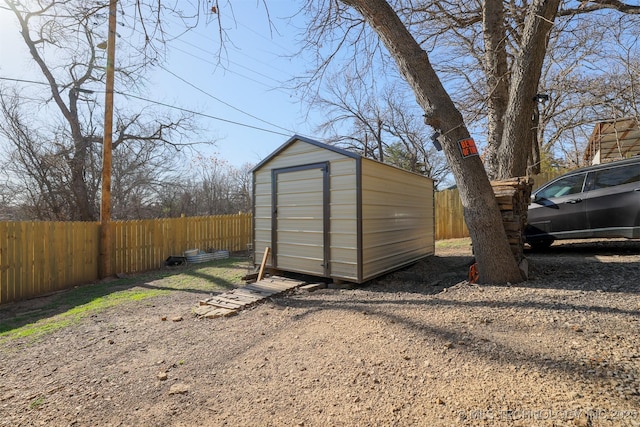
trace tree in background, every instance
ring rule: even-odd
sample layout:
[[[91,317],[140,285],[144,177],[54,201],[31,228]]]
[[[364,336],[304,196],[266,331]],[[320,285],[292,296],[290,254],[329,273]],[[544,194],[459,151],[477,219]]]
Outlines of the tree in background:
[[[596,79],[605,80],[612,74],[625,74],[617,57],[626,51],[638,58],[638,33],[640,6],[618,1],[537,1],[529,2],[490,0],[484,1],[475,0],[468,2],[394,2],[399,14],[423,48],[439,59],[434,66],[446,85],[469,127],[478,131],[486,140],[485,164],[491,178],[503,178],[535,172],[538,166],[532,154],[541,149],[541,158],[555,157],[556,142],[562,139],[566,143],[557,146],[559,154],[566,152],[570,141],[576,144],[575,132],[584,133],[594,127],[592,122],[617,117],[619,107],[604,108],[602,100],[583,91]],[[627,95],[640,78],[627,72],[625,87]],[[536,100],[538,94],[548,95],[550,101],[540,105]],[[557,120],[552,119],[556,110],[568,112]],[[620,68],[617,72],[611,63],[617,63]],[[531,146],[536,142],[542,143],[541,147]],[[539,110],[540,122],[534,117]],[[550,139],[541,138],[546,134]]]
[[[339,3],[332,3],[330,9],[315,9],[315,2],[307,3],[310,13],[315,19],[310,26],[309,37],[316,39],[316,45],[323,45],[320,41],[331,37],[340,39],[338,45],[355,44],[364,40],[376,48],[375,40],[380,40],[395,63],[400,75],[412,89],[418,103],[424,112],[425,122],[439,133],[444,153],[460,190],[466,221],[472,240],[477,261],[480,268],[480,281],[497,283],[520,282],[523,278],[510,249],[502,223],[501,216],[482,162],[478,156],[461,149],[460,141],[470,141],[470,136],[462,115],[454,104],[431,64],[430,59],[391,6],[384,0],[344,0]],[[370,27],[378,38],[369,37],[365,30]]]
[[[590,20],[567,33],[560,32],[552,39],[540,84],[540,93],[549,94],[549,101],[544,104],[541,110],[538,134],[543,164],[547,163],[547,167],[558,165],[572,168],[584,165],[584,152],[595,123],[605,120],[629,117],[640,118],[640,34],[629,27],[633,20],[628,17],[624,20],[608,15],[600,15],[598,25],[586,25]]]
[[[23,40],[47,84],[47,91],[30,94],[29,99],[16,91],[3,90],[0,95],[1,133],[9,143],[10,151],[4,162],[12,173],[12,185],[21,192],[28,218],[66,220],[97,220],[101,172],[102,114],[94,93],[96,83],[101,86],[104,75],[104,57],[97,47],[103,39],[95,30],[96,24],[105,21],[106,5],[74,0],[27,4],[4,0],[4,4],[12,10],[20,25]],[[128,209],[139,210],[174,165],[184,147],[190,146],[189,136],[195,128],[190,116],[171,117],[160,112],[143,109],[132,111],[123,108],[116,111],[113,145],[114,175],[114,218],[129,216]],[[116,64],[119,90],[137,90],[143,80],[144,72],[152,59],[146,53],[142,56],[122,55],[131,62]],[[32,111],[41,112],[36,117]]]
[[[210,157],[197,156],[192,161],[191,172],[174,181],[171,185],[167,185],[162,193],[158,195],[158,201],[152,210],[155,217],[174,217],[182,215],[193,216],[222,215],[252,212],[252,177],[251,170],[254,165],[246,164],[238,168],[232,166],[214,156]]]
[[[634,115],[638,101],[639,74],[632,71],[639,55],[638,31],[640,6],[617,1],[563,2],[538,1],[534,2],[502,1],[439,2],[433,1],[411,2],[396,0],[390,3],[413,36],[434,61],[433,66],[468,126],[484,147],[485,165],[491,178],[505,177],[535,173],[542,162],[557,163],[565,153],[571,153],[570,163],[574,163],[577,154],[570,146],[584,147],[595,121]],[[376,42],[363,26],[362,20],[342,16],[341,26],[333,25],[339,8],[327,11],[328,4],[309,1],[306,6],[312,21],[308,31],[315,36],[306,44],[313,50],[323,34],[321,56],[310,73],[312,79],[328,75],[315,69],[328,66],[330,57],[339,74],[356,73],[357,91],[375,91],[376,82],[383,76],[387,79],[395,75]],[[615,80],[606,93],[601,90],[586,92],[597,81]],[[536,101],[538,94],[548,95],[549,101],[542,103]],[[561,118],[554,111],[565,111]]]
[[[437,185],[450,173],[443,154],[437,151],[427,134],[428,130],[424,125],[421,110],[416,106],[405,101],[410,98],[401,85],[386,85],[377,93],[375,83],[368,89],[357,84],[355,79],[342,74],[325,81],[325,91],[317,95],[311,107],[326,113],[327,120],[318,127],[318,131],[322,133],[327,141],[363,155],[434,179]]]

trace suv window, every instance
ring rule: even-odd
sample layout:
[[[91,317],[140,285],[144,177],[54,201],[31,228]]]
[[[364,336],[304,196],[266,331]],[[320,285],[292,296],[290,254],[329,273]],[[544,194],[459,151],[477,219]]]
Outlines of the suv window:
[[[598,189],[616,186],[636,182],[640,182],[640,165],[631,165],[629,166],[619,167],[608,169],[606,169],[595,172],[594,189]]]
[[[584,181],[586,173],[578,174],[559,179],[539,192],[536,196],[538,198],[542,198],[546,199],[578,193],[582,191]]]

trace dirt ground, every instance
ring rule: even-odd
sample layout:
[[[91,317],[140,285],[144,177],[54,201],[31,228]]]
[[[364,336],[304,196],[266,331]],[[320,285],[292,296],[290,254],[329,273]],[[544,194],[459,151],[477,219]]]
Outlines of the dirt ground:
[[[471,251],[468,244],[443,245],[430,259],[356,289],[326,289],[310,293],[301,291],[272,299],[230,318],[198,319],[191,314],[203,293],[186,289],[142,300],[115,305],[39,338],[12,338],[0,342],[0,426],[395,426],[640,426],[640,241],[558,243],[544,253],[528,253],[532,276],[528,282],[511,286],[476,286],[464,282]],[[0,308],[0,315],[29,311],[35,300]],[[162,287],[162,281],[136,285]]]

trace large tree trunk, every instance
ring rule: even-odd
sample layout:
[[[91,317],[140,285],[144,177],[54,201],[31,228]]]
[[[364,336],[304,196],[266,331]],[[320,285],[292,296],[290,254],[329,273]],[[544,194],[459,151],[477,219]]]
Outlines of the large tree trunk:
[[[461,114],[456,108],[437,76],[430,63],[429,58],[402,23],[393,9],[383,0],[341,0],[346,4],[353,7],[359,12],[378,35],[394,59],[401,73],[413,89],[418,102],[425,112],[425,122],[442,133],[441,140],[444,151],[459,188],[466,222],[470,233],[480,273],[480,282],[487,283],[519,282],[523,279],[521,273],[509,246],[499,210],[487,175],[479,156],[463,157],[457,142],[470,137]]]
[[[504,20],[504,3],[500,0],[485,0],[483,10],[484,60],[483,64],[487,78],[487,148],[485,154],[485,163],[490,178],[495,179],[497,175],[497,152],[502,140],[504,125],[503,121],[509,97],[509,81],[506,45],[507,38]]]
[[[561,0],[534,0],[527,15],[520,45],[520,51],[516,57],[512,70],[509,101],[504,120],[504,132],[498,152],[498,173],[497,178],[501,179],[525,175],[527,171],[527,163],[532,149],[531,145],[532,139],[531,135],[532,129],[531,115],[536,102],[534,98],[537,92],[543,64],[548,44],[549,36]]]

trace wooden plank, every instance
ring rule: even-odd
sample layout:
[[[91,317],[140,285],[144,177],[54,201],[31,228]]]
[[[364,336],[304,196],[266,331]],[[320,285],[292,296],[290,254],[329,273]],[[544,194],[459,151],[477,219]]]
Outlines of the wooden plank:
[[[74,254],[72,258],[73,266],[73,284],[76,285],[82,283],[83,279],[83,264],[81,255],[84,248],[84,237],[82,231],[82,225],[76,223],[72,225],[70,232],[73,236],[72,241],[72,253]]]
[[[237,305],[238,307],[242,307],[248,304],[249,302],[247,301],[241,301],[237,299],[232,298],[232,294],[227,293],[223,293],[225,294],[217,295],[213,300],[218,301],[222,303],[226,303],[234,305]],[[251,301],[251,302],[255,302],[255,300]]]
[[[245,287],[241,287],[243,288],[237,288],[231,291],[230,292],[230,293],[235,294],[245,295],[249,297],[264,297],[264,295],[270,295],[273,293],[269,291],[267,292],[262,292],[254,290],[249,289],[245,289]]]
[[[9,301],[9,271],[11,267],[9,263],[8,254],[8,223],[4,222],[0,222],[0,304],[5,303]]]
[[[279,284],[258,284],[258,288],[262,287],[278,292],[278,293],[286,291],[296,286],[291,286]]]
[[[280,285],[291,286],[298,286],[304,283],[303,281],[296,280],[292,279],[288,279],[283,277],[276,277],[278,276],[263,280],[262,282],[266,282]]]
[[[275,282],[273,283],[267,284],[281,291],[292,289],[301,285],[303,284],[301,283],[292,283]]]
[[[16,265],[17,269],[16,274],[16,283],[22,291],[20,298],[27,298],[32,296],[29,284],[26,280],[26,268],[28,253],[28,245],[25,238],[26,232],[26,223],[21,221],[16,229],[16,240],[17,244],[16,251],[18,256]]]
[[[231,303],[221,300],[218,299],[214,297],[215,298],[205,300],[205,304],[202,305],[209,305],[223,308],[232,309],[237,309],[243,306],[240,304],[235,303]]]
[[[270,247],[266,246],[265,250],[258,274],[257,279],[258,282],[262,280],[264,277],[264,272],[267,261],[270,251]]]
[[[242,306],[235,305],[233,304],[229,304],[217,301],[207,301],[206,304],[201,304],[204,305],[214,307],[227,309],[232,310],[236,310],[240,308],[242,308]]]
[[[247,288],[251,289],[264,290],[268,290],[277,293],[279,293],[287,289],[287,288],[273,284],[269,284],[261,282],[257,282],[255,283],[247,286]]]
[[[275,293],[279,293],[281,291],[279,289],[263,287],[258,286],[254,283],[255,284],[248,285],[243,288],[246,289],[261,293],[268,294],[268,296],[275,294]]]
[[[256,285],[261,286],[266,286],[283,291],[294,288],[300,286],[306,282],[294,281],[281,281],[275,280],[277,281],[271,281],[267,283],[264,281],[260,282],[256,282]]]
[[[195,314],[201,317],[214,319],[212,318],[224,317],[232,315],[237,313],[237,311],[229,309],[203,306],[194,310]]]
[[[232,291],[225,294],[224,293],[224,297],[232,300],[236,300],[240,302],[251,303],[258,301],[264,298],[264,296],[260,294],[238,293]]]
[[[275,293],[274,291],[268,290],[250,289],[240,288],[233,291],[232,292],[236,294],[240,293],[241,294],[245,294],[248,296],[253,296],[263,298],[269,297]]]

